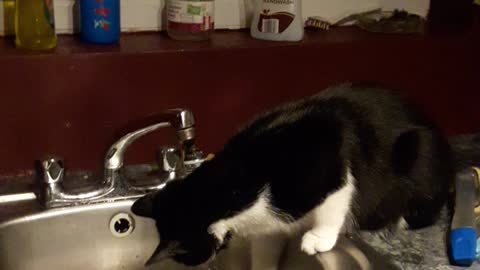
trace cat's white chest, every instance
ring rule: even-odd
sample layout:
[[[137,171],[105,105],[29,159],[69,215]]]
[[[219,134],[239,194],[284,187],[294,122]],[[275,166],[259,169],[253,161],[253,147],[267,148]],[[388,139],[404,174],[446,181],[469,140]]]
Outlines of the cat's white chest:
[[[224,219],[212,224],[209,228],[209,232],[216,236],[222,242],[227,232],[231,231],[237,235],[244,236],[248,236],[262,234],[267,234],[288,229],[288,224],[283,221],[273,210],[269,202],[269,198],[270,194],[269,189],[266,189],[259,197],[253,205],[233,217],[228,219]]]
[[[274,234],[281,232],[289,233],[293,230],[302,229],[308,230],[303,240],[302,247],[308,254],[312,254],[330,250],[335,243],[338,235],[343,228],[349,215],[351,204],[355,190],[354,184],[355,180],[348,167],[345,177],[345,184],[340,188],[330,193],[322,203],[313,209],[302,218],[295,222],[289,223],[280,217],[281,213],[276,212],[270,203],[271,192],[268,187],[261,193],[256,202],[248,208],[231,218],[220,220],[209,227],[209,232],[214,235],[222,244],[227,233],[231,232],[237,235],[248,237],[250,236]]]

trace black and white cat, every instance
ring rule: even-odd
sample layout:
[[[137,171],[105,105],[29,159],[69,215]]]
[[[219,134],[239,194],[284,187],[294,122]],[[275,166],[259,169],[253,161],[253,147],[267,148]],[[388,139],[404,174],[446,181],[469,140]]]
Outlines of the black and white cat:
[[[341,232],[352,229],[377,230],[405,220],[411,229],[431,225],[449,197],[455,172],[469,164],[456,161],[456,146],[452,146],[425,114],[393,93],[379,89],[349,84],[343,84],[325,90],[316,95],[278,107],[260,116],[231,138],[214,159],[205,163],[184,180],[171,182],[162,190],[139,199],[131,208],[135,214],[156,219],[161,242],[148,264],[168,257],[187,265],[199,265],[212,259],[232,234],[252,237],[252,270],[274,270],[286,236],[294,230],[303,230],[301,249],[309,255],[332,250]],[[465,137],[456,143],[463,146],[465,154],[473,138]]]

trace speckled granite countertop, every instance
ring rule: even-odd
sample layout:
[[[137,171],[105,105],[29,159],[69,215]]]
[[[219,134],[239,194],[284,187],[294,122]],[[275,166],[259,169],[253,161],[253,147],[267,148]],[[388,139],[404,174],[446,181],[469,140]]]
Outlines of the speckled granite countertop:
[[[449,225],[447,222],[446,214],[443,214],[441,219],[434,225],[430,227],[415,231],[405,230],[401,230],[386,238],[378,234],[366,233],[362,233],[362,239],[381,253],[389,255],[394,263],[399,266],[401,270],[461,270],[480,270],[480,264],[478,261],[470,267],[462,267],[452,266],[449,262],[446,249],[446,235]]]

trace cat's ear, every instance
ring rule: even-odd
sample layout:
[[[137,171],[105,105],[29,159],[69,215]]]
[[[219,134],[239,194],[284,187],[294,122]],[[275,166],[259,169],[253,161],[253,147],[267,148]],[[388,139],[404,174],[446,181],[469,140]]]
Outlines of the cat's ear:
[[[139,216],[152,218],[153,217],[154,217],[153,209],[154,199],[155,194],[149,194],[139,199],[132,205],[131,210],[133,213]]]

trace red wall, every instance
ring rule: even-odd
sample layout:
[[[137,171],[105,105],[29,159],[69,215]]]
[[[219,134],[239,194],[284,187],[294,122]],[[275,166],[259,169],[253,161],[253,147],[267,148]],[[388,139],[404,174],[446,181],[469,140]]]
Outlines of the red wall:
[[[123,135],[122,130],[130,123],[149,114],[173,107],[190,107],[196,116],[199,146],[206,151],[216,151],[247,119],[266,108],[287,100],[311,94],[331,84],[344,81],[361,80],[375,81],[390,85],[400,90],[427,109],[448,134],[470,132],[479,126],[480,112],[477,108],[480,82],[478,31],[459,35],[421,36],[371,34],[350,27],[323,32],[308,32],[305,41],[299,44],[264,42],[250,39],[247,32],[218,32],[210,43],[177,43],[157,34],[125,35],[120,46],[104,47],[83,45],[71,37],[61,37],[59,46],[54,52],[30,53],[13,49],[9,40],[0,40],[0,175],[13,174],[32,169],[34,160],[48,153],[64,156],[67,169],[100,169],[104,154],[110,144]],[[143,139],[134,145],[128,156],[130,162],[152,161],[155,147],[175,141],[162,134],[172,135],[172,131],[160,131]]]

